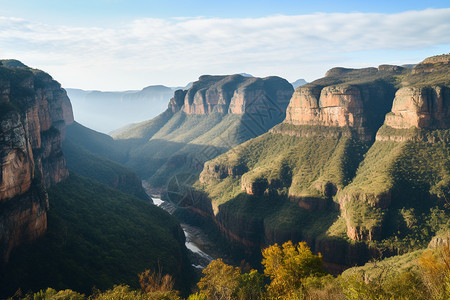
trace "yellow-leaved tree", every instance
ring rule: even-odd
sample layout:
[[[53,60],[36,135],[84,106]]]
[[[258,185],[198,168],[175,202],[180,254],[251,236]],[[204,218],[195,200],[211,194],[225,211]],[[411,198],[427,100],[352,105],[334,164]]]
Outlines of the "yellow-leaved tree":
[[[201,272],[205,275],[203,276],[198,284],[198,286],[202,294],[206,295],[208,299],[224,299],[222,300],[232,299],[235,297],[239,284],[239,280],[241,272],[239,267],[235,267],[225,264],[222,259],[218,259],[213,261]]]
[[[301,292],[302,282],[305,278],[312,276],[321,276],[326,274],[323,269],[322,259],[321,255],[314,255],[304,241],[294,245],[290,240],[281,246],[275,244],[267,248],[262,251],[263,257],[262,263],[264,267],[264,274],[272,280],[267,288],[270,297],[282,299],[287,299],[291,297],[296,293]]]

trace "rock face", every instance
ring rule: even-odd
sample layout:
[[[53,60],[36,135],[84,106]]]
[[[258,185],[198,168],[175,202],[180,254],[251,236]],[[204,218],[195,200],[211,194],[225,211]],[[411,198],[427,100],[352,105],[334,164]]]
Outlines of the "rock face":
[[[241,114],[255,112],[263,106],[268,109],[275,108],[284,108],[288,103],[293,91],[292,86],[284,79],[277,77],[258,78],[252,77],[245,77],[237,74],[229,76],[215,76],[205,75],[200,77],[187,92],[184,99],[184,105],[183,109],[186,114],[192,114],[203,115],[216,112],[221,113]],[[177,99],[175,94],[173,103],[179,103]]]
[[[13,248],[25,242],[34,240],[46,231],[48,203],[45,188],[66,178],[68,174],[61,149],[65,131],[65,125],[73,123],[73,115],[70,102],[64,90],[46,73],[21,66],[16,67],[0,66],[1,79],[0,84],[2,111],[0,117],[0,207],[0,253],[2,261],[6,263]]]
[[[288,107],[287,112],[286,122],[296,125],[319,125],[345,127],[343,126],[360,127],[363,123],[363,103],[360,90],[354,86],[330,86],[321,89],[317,87],[307,88],[300,88],[294,94]]]
[[[178,90],[174,92],[174,96],[171,99],[168,105],[168,109],[173,113],[179,112],[184,103],[184,99],[186,95],[187,91],[185,90]]]
[[[386,125],[397,129],[407,129],[411,127],[430,129],[442,129],[450,127],[450,89],[447,87],[436,86],[432,87],[404,87],[397,91],[394,101],[391,113],[387,114],[385,122]]]
[[[286,112],[286,118],[285,123],[296,125],[323,126],[330,127],[347,127],[359,132],[359,138],[369,140],[373,139],[376,131],[381,124],[383,116],[386,114],[389,100],[392,101],[392,93],[391,89],[381,86],[377,87],[369,87],[362,85],[342,85],[332,85],[323,87],[319,85],[308,85],[298,88],[293,95]],[[372,109],[375,105],[376,109]]]

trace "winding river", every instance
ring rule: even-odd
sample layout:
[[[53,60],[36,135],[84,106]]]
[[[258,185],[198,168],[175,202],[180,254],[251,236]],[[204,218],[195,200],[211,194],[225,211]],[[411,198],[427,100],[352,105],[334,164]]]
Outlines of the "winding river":
[[[201,228],[183,223],[180,223],[181,226],[184,232],[186,239],[185,244],[190,253],[190,257],[192,264],[192,266],[198,269],[203,269],[213,260],[221,256],[215,252],[211,250],[216,248],[215,246],[202,230]],[[145,182],[143,182],[143,187],[149,197],[153,200],[153,204],[163,209],[172,214],[176,208],[172,203],[165,201],[161,200],[158,196],[154,194]]]

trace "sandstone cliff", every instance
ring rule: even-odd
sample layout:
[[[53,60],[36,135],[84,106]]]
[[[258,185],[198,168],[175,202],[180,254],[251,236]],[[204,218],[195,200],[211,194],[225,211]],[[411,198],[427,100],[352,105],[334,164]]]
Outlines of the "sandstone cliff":
[[[411,127],[431,129],[444,129],[450,127],[450,88],[443,86],[432,86],[428,87],[404,87],[397,91],[391,112],[386,116],[385,125],[398,129],[407,129]]]
[[[336,127],[349,127],[360,139],[373,140],[376,132],[381,125],[385,115],[390,109],[395,90],[391,77],[404,71],[402,67],[383,65],[378,68],[355,69],[335,68],[328,71],[325,77],[314,82],[298,88],[293,95],[286,112],[286,119],[284,123],[298,125]]]
[[[200,77],[187,92],[184,99],[184,112],[188,114],[197,114],[202,115],[216,112],[224,114],[226,113],[239,114],[258,112],[263,107],[269,109],[284,109],[289,102],[292,92],[292,86],[284,79],[277,77],[258,78],[254,77],[246,77],[237,74],[229,76],[215,76],[205,75]]]
[[[0,70],[1,111],[0,116],[0,168],[0,204],[2,208],[0,215],[0,253],[3,261],[7,261],[11,250],[16,246],[22,243],[33,240],[45,232],[47,223],[46,214],[48,207],[47,196],[45,188],[66,178],[68,174],[61,148],[65,130],[65,125],[73,123],[73,115],[70,102],[64,90],[47,74],[38,70],[31,69],[18,62],[14,64],[9,61],[1,61]]]

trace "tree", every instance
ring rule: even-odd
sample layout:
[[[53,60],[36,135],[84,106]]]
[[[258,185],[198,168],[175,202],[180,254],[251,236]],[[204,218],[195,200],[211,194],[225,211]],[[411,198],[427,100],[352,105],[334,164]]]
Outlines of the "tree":
[[[264,267],[264,274],[272,280],[268,287],[268,291],[270,296],[285,298],[301,288],[303,279],[312,276],[320,276],[325,275],[322,265],[322,259],[321,255],[314,255],[305,242],[301,242],[295,245],[290,240],[280,247],[277,243],[267,248],[262,251],[263,257],[262,263]]]
[[[217,259],[212,261],[202,272],[204,276],[198,284],[198,286],[202,294],[206,295],[208,299],[216,299],[221,300],[232,299],[236,293],[239,285],[240,272],[240,268],[227,265],[221,259]]]
[[[150,270],[146,270],[138,275],[140,285],[142,292],[146,293],[153,292],[165,292],[172,291],[174,286],[174,281],[171,275],[163,275],[161,269],[157,272],[150,272]]]
[[[249,273],[245,273],[240,276],[239,281],[239,285],[237,293],[237,298],[243,300],[258,300],[263,298],[264,292],[264,276],[255,270],[251,270]]]
[[[450,296],[450,247],[447,245],[445,245],[433,251],[427,251],[423,253],[419,259],[419,265],[422,271],[423,275],[423,281],[429,292],[434,299],[448,299]]]

